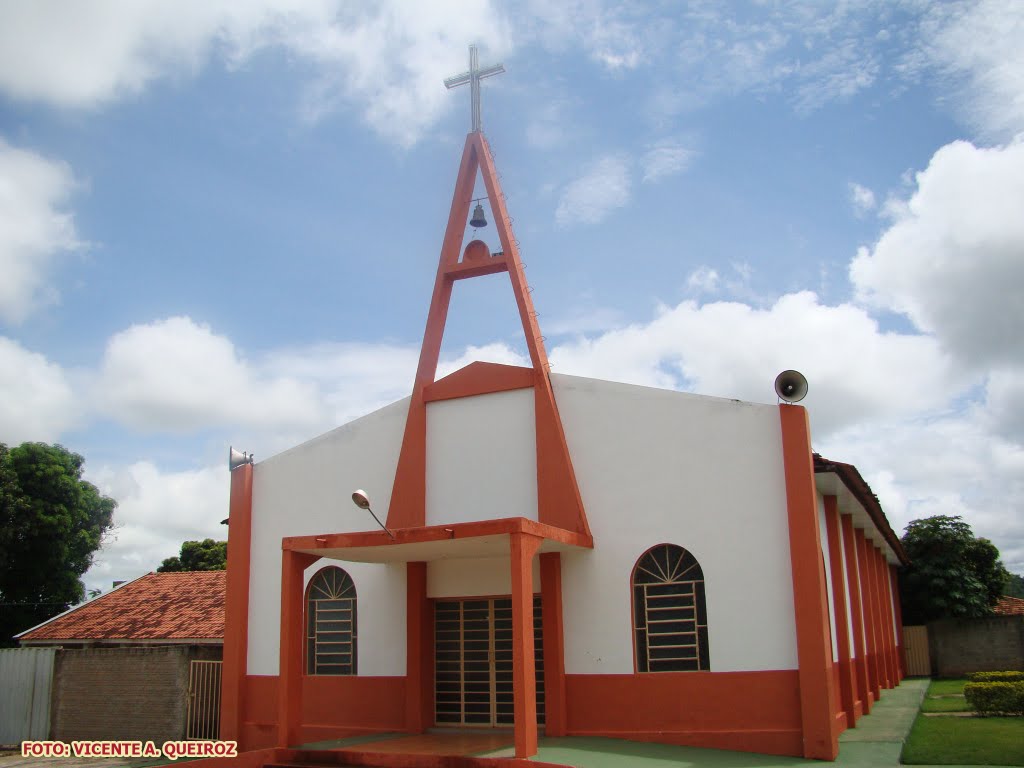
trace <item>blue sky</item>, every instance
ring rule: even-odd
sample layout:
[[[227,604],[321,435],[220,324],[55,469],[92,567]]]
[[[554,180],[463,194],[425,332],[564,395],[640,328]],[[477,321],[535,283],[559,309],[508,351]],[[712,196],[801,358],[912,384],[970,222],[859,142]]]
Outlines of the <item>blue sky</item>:
[[[226,448],[231,443],[262,458],[408,394],[469,114],[468,89],[445,90],[441,80],[466,69],[468,43],[479,42],[483,65],[502,61],[508,71],[483,83],[483,116],[555,371],[773,403],[772,380],[786,367],[806,373],[815,449],[860,467],[896,528],[930,514],[959,514],[998,545],[1012,570],[1024,574],[1024,223],[1024,9],[1016,2],[704,3],[381,2],[350,7],[335,0],[0,2],[0,441],[58,441],[86,456],[88,476],[119,501],[118,525],[85,581],[96,588],[152,570],[187,538],[222,537],[227,504]],[[457,289],[442,353],[449,369],[476,358],[520,363],[525,352],[508,284],[497,275]]]

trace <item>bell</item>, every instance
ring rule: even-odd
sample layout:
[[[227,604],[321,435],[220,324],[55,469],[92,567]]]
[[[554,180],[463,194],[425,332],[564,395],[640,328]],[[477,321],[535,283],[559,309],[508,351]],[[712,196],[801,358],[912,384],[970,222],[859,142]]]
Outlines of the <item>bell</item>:
[[[487,226],[487,222],[482,205],[483,204],[477,203],[469,223],[471,227],[478,228]]]

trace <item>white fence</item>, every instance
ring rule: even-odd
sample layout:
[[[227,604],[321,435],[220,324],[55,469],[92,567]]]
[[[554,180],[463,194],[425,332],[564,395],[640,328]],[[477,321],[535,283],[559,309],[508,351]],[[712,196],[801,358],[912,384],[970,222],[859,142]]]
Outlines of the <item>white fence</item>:
[[[16,744],[24,740],[39,740],[49,738],[51,698],[56,648],[18,648],[14,649],[0,649],[0,744]]]

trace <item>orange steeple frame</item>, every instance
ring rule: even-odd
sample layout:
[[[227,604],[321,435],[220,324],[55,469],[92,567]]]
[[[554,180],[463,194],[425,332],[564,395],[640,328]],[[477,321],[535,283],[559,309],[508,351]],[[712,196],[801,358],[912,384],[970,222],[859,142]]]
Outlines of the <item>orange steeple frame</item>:
[[[386,525],[393,529],[419,527],[426,525],[426,445],[427,405],[428,401],[532,387],[535,394],[538,522],[591,536],[551,384],[547,356],[508,215],[489,147],[481,130],[467,134],[428,314]],[[434,384],[452,290],[457,281],[502,272],[508,273],[521,320],[532,368],[476,362]],[[462,244],[478,171],[482,177],[502,250],[494,255],[481,242],[473,241],[462,253]]]

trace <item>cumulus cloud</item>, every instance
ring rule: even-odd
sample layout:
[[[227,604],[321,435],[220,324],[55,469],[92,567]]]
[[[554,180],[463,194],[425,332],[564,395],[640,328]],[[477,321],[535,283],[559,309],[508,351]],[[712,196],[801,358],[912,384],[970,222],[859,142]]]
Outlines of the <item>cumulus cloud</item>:
[[[13,147],[0,138],[0,276],[0,317],[12,323],[19,323],[41,305],[55,301],[58,294],[49,281],[51,268],[61,255],[80,246],[72,217],[65,207],[74,186],[73,174],[65,164],[45,158],[33,152]]]
[[[1019,337],[1024,324],[1024,258],[1024,142],[985,149],[960,140],[941,148],[932,158],[927,169],[917,175],[917,187],[909,199],[889,208],[897,218],[871,248],[862,248],[850,265],[850,277],[861,299],[873,307],[905,313],[918,328],[934,334],[944,346],[964,361],[977,364],[1024,364],[1024,346]]]
[[[375,131],[403,145],[413,144],[450,103],[440,85],[443,78],[466,66],[465,41],[486,37],[491,54],[501,56],[511,48],[505,17],[488,3],[433,2],[427,5],[391,0],[373,4],[348,4],[335,0],[259,0],[243,3],[220,0],[168,4],[159,0],[102,0],[85,4],[40,0],[29,3],[6,2],[0,6],[0,90],[15,98],[66,108],[92,108],[138,94],[154,81],[192,75],[214,59],[235,67],[262,51],[274,46],[311,65],[316,73],[304,98],[304,114],[314,119],[341,106],[355,104],[365,120]]]
[[[679,173],[687,169],[692,161],[695,153],[677,142],[665,142],[650,148],[644,155],[642,159],[642,181],[646,183],[658,181],[662,179]]]
[[[114,516],[115,528],[95,558],[93,565],[84,578],[87,587],[110,591],[113,581],[135,578],[156,569],[163,559],[177,555],[183,541],[209,539],[226,540],[228,530],[219,522],[228,516],[230,478],[225,465],[180,471],[163,471],[150,461],[141,461],[125,466],[104,466],[92,472],[86,465],[86,478],[119,503]]]
[[[82,415],[80,400],[64,370],[41,355],[25,349],[18,342],[0,336],[0,441],[12,446],[26,441],[39,442],[55,442],[63,432],[77,424]]]
[[[686,282],[687,289],[691,292],[713,294],[719,290],[720,280],[719,274],[717,270],[706,265],[702,265],[690,273]]]
[[[631,163],[625,154],[607,154],[597,159],[587,166],[582,175],[567,185],[562,191],[555,215],[558,225],[564,227],[579,224],[596,224],[616,209],[625,206],[630,200],[632,184],[631,175]]]

